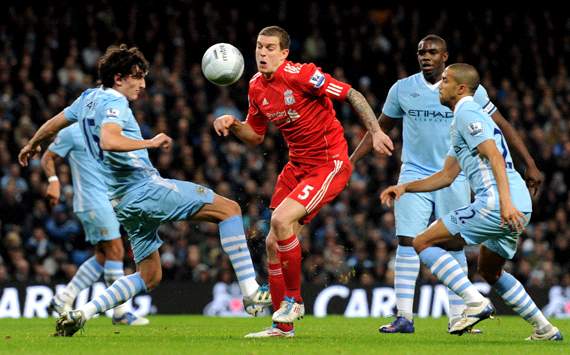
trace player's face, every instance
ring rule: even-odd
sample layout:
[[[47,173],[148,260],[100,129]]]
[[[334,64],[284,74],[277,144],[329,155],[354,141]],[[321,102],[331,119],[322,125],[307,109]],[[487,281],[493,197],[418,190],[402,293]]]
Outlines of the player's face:
[[[142,91],[146,87],[145,76],[146,74],[137,67],[132,73],[124,77],[119,77],[115,82],[115,89],[125,95],[129,101],[137,100],[139,96]]]
[[[288,49],[281,49],[278,36],[268,36],[260,35],[257,40],[256,53],[256,60],[258,71],[267,76],[271,76],[285,60],[287,58],[289,51]]]
[[[441,104],[450,108],[453,101],[455,100],[457,88],[457,84],[453,78],[452,73],[450,76],[450,70],[444,70],[439,88],[439,97]]]
[[[419,42],[418,47],[417,55],[419,66],[427,80],[432,79],[438,80],[445,67],[445,63],[449,57],[447,52],[440,42],[436,41],[427,40]]]

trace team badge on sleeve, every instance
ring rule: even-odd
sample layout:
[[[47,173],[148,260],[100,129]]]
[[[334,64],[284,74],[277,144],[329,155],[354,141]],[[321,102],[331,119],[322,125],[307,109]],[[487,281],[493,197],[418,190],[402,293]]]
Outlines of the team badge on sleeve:
[[[314,87],[318,89],[319,88],[323,85],[325,81],[325,77],[323,73],[321,73],[317,68],[309,80]]]
[[[110,118],[118,118],[120,111],[117,109],[111,108],[106,111],[106,116]]]
[[[476,136],[482,133],[483,131],[483,127],[481,122],[472,122],[468,125],[468,129],[471,136]]]

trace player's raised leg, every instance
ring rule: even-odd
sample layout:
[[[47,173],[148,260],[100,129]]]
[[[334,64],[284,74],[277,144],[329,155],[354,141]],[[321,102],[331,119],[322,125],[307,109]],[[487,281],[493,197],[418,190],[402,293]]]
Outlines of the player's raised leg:
[[[527,340],[563,340],[562,335],[558,328],[552,325],[546,318],[528,294],[520,282],[514,278],[511,274],[503,270],[505,259],[484,245],[481,245],[478,263],[478,272],[495,290],[512,309],[530,324],[533,326],[534,330],[532,335],[527,338]]]
[[[470,281],[458,262],[447,252],[441,248],[434,245],[444,242],[452,241],[455,237],[449,232],[445,225],[441,220],[437,220],[414,240],[414,248],[419,255],[421,260],[441,282],[457,294],[462,297],[466,304],[466,308],[464,312],[464,317],[450,328],[450,333],[461,335],[471,327],[479,322],[492,316],[495,311],[493,306],[488,299],[483,296],[479,292]]]

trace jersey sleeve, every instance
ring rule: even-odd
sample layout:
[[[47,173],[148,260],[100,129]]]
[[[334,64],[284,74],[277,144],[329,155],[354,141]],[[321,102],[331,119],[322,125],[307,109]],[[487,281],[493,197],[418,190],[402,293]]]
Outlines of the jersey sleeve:
[[[450,157],[457,158],[457,156],[455,152],[454,146],[452,145],[451,145],[446,155]]]
[[[493,139],[493,129],[490,124],[488,118],[483,116],[483,114],[479,111],[468,109],[464,109],[457,113],[456,119],[458,132],[465,140],[470,150],[474,150],[481,143],[489,139]]]
[[[300,88],[302,92],[306,92],[316,96],[326,96],[332,99],[337,100],[344,101],[351,87],[351,85],[338,80],[334,78],[329,74],[323,72],[321,68],[312,63],[308,63],[301,66],[299,73],[297,74],[291,73],[287,75],[296,82],[296,86]]]
[[[49,145],[48,150],[56,154],[61,157],[65,158],[73,148],[74,144],[73,137],[70,129],[66,128],[58,133],[55,138],[53,142]]]
[[[129,108],[126,99],[117,99],[110,101],[106,102],[102,107],[103,111],[101,125],[102,126],[107,123],[113,123],[118,125],[122,128],[124,128],[130,116],[128,113]]]
[[[63,109],[64,114],[64,118],[71,122],[77,122],[79,118],[81,110],[82,100],[83,95],[82,95],[75,99],[75,100],[72,104]]]
[[[483,109],[486,113],[490,115],[494,114],[497,110],[496,106],[494,105],[488,96],[488,94],[486,90],[483,86],[484,85],[479,85],[473,97],[474,97],[474,101],[481,105]]]
[[[393,118],[402,118],[404,114],[399,102],[398,95],[398,91],[399,81],[392,85],[389,91],[384,104],[382,111],[383,115]]]
[[[250,125],[257,135],[265,135],[267,128],[268,122],[267,118],[259,109],[258,105],[255,100],[251,91],[248,95],[248,101],[249,105],[248,112],[245,123]]]

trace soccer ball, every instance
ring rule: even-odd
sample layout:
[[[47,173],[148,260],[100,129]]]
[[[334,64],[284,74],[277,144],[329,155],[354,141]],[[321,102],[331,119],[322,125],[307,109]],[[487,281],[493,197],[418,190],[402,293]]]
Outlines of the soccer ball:
[[[204,75],[211,83],[221,86],[225,86],[233,84],[242,76],[244,68],[244,60],[240,51],[232,45],[227,43],[217,43],[207,49],[203,56],[201,67]]]

